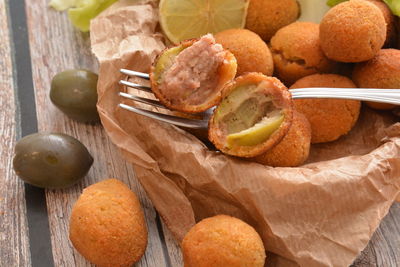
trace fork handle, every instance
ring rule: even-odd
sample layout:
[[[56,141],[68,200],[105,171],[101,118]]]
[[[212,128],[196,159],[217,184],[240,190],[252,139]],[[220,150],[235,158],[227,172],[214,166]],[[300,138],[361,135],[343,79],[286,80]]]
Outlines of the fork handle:
[[[393,104],[400,105],[400,89],[377,89],[373,88],[369,89],[361,88],[301,88],[297,89],[290,89],[291,94],[293,99],[318,98],[323,98],[346,99],[357,100],[377,102]]]

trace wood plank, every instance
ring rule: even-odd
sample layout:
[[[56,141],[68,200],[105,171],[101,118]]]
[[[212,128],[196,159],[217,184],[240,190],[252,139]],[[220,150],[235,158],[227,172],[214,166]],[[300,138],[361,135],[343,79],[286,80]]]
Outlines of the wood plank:
[[[182,266],[183,260],[181,249],[179,245],[175,239],[174,238],[172,234],[167,227],[163,223],[163,229],[164,237],[167,247],[167,249],[170,260],[172,266]]]
[[[27,266],[31,264],[29,246],[27,222],[26,217],[26,207],[24,189],[24,184],[13,172],[12,162],[13,152],[17,137],[16,126],[16,112],[14,92],[12,54],[10,39],[10,28],[7,11],[6,1],[0,1],[0,35],[3,39],[0,43],[0,101],[1,105],[0,114],[0,157],[2,161],[0,169],[0,266]]]
[[[374,234],[370,242],[366,248],[361,254],[352,266],[355,267],[365,267],[380,266],[384,267],[389,266],[399,266],[400,260],[400,220],[399,222],[400,214],[400,203],[395,203],[391,208],[388,214],[381,223],[379,228]]]
[[[182,258],[179,246],[173,239],[169,231],[163,224],[164,239],[169,259],[166,261],[165,248],[160,239],[156,219],[156,214],[153,207],[135,178],[131,166],[125,162],[99,125],[88,125],[76,123],[68,119],[51,104],[48,97],[50,81],[54,74],[68,68],[85,68],[96,70],[96,63],[90,52],[88,34],[82,34],[74,30],[71,26],[65,15],[46,8],[47,1],[39,0],[29,3],[27,12],[29,21],[33,74],[35,85],[39,125],[40,131],[53,131],[67,133],[78,138],[88,147],[95,159],[94,165],[86,178],[79,184],[69,189],[47,192],[47,199],[52,238],[53,253],[56,266],[91,266],[72,248],[68,238],[68,221],[72,206],[78,197],[82,189],[88,185],[108,177],[116,177],[127,183],[138,195],[144,208],[149,230],[149,245],[145,256],[138,266],[166,266],[169,261],[172,266],[182,266]],[[355,266],[394,266],[389,264],[398,261],[400,254],[398,241],[400,237],[399,227],[395,228],[395,218],[399,218],[398,206],[395,206],[375,235],[373,239],[360,258],[366,265],[359,265],[360,260],[356,261]]]
[[[27,1],[27,12],[34,84],[35,88],[38,123],[39,130],[43,132],[60,132],[70,134],[78,139],[87,146],[95,161],[89,173],[82,182],[70,188],[63,190],[47,190],[47,201],[55,266],[92,266],[78,253],[73,249],[68,237],[68,223],[72,207],[84,187],[106,178],[113,177],[118,178],[130,186],[132,190],[136,192],[143,206],[149,232],[149,243],[145,255],[137,266],[166,266],[166,256],[163,252],[166,245],[161,242],[156,222],[156,213],[149,200],[135,177],[131,166],[125,162],[120,153],[109,140],[100,125],[93,125],[77,123],[67,118],[53,106],[48,97],[51,79],[55,74],[66,69],[75,68],[97,69],[97,64],[90,51],[89,34],[82,34],[72,28],[65,13],[59,13],[47,7],[48,0]]]

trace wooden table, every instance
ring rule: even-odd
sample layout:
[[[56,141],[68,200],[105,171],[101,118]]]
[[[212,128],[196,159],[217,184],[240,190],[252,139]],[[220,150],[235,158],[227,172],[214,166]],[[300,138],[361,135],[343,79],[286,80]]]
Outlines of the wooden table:
[[[68,20],[66,14],[57,12],[47,7],[48,0],[26,1],[27,5],[21,0],[1,0],[0,5],[0,90],[1,105],[0,116],[1,147],[0,152],[2,162],[0,176],[0,266],[91,266],[81,255],[74,250],[68,238],[68,222],[72,206],[79,196],[83,188],[100,180],[110,177],[117,177],[129,185],[138,195],[144,209],[149,231],[149,243],[144,258],[135,266],[182,266],[182,259],[180,249],[154,209],[142,188],[135,178],[132,168],[124,159],[107,137],[101,125],[90,125],[77,123],[67,118],[51,104],[48,95],[51,78],[60,71],[72,68],[84,68],[96,71],[97,63],[90,51],[88,34],[83,34],[73,29]],[[12,167],[13,148],[17,140],[26,135],[37,131],[44,132],[62,132],[76,137],[88,147],[95,159],[94,165],[84,180],[74,187],[63,190],[43,190],[26,185],[15,176]],[[353,266],[400,266],[400,205],[395,203],[367,247],[355,262]]]

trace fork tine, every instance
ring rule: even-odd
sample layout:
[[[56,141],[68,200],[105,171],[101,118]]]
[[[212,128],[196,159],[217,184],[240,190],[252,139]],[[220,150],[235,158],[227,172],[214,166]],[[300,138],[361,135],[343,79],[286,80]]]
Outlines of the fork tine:
[[[150,87],[138,84],[124,80],[120,80],[119,83],[129,87],[137,89],[143,91],[148,92],[152,92]]]
[[[369,101],[387,103],[396,105],[400,105],[400,90],[396,89],[390,89],[350,88],[302,88],[300,89],[290,89],[291,94],[293,99],[306,98],[323,98],[346,99]]]
[[[168,123],[183,127],[197,129],[206,129],[208,126],[208,121],[204,120],[197,120],[178,117],[159,113],[139,108],[138,108],[123,104],[119,104],[120,107],[124,109],[144,116]]]
[[[119,92],[119,95],[125,98],[129,99],[146,104],[160,108],[167,109],[169,109],[168,108],[162,105],[159,101],[151,99],[135,96],[127,93],[121,92]]]
[[[150,79],[149,74],[135,71],[124,69],[120,69],[120,72],[126,75],[130,76],[134,76],[148,80]]]

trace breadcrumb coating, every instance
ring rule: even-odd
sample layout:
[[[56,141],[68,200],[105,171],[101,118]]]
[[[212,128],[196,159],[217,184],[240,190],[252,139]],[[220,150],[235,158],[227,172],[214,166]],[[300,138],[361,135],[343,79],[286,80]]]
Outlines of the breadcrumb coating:
[[[243,29],[229,29],[215,35],[216,42],[222,45],[226,49],[230,51],[235,56],[238,65],[237,76],[241,75],[248,72],[259,72],[271,77],[274,69],[271,52],[266,43],[255,33],[249,30]]]
[[[336,140],[341,136],[347,134],[352,128],[358,119],[361,105],[360,101],[335,99],[296,99],[294,102],[294,106],[297,111],[305,115],[310,123],[312,131],[311,143],[319,143],[328,142]],[[356,88],[355,84],[350,79],[346,77],[334,74],[312,74],[314,75],[307,76],[299,80],[289,88],[291,89],[298,88],[316,87],[349,88]]]
[[[219,267],[225,266],[230,267],[264,267],[266,253],[262,241],[260,237],[253,227],[238,219],[227,215],[218,215],[203,220],[196,224],[186,235],[182,243],[182,249],[185,267],[208,267],[212,266]]]
[[[281,28],[295,21],[299,16],[300,12],[299,3],[295,0],[250,0],[247,16],[246,23],[246,28],[258,34],[263,40],[268,42],[277,31]]]
[[[79,253],[81,253],[86,259],[100,267],[131,266],[141,258],[145,251],[147,244],[147,230],[142,209],[136,195],[123,183],[116,179],[108,179],[92,185],[86,188],[73,207],[70,222],[70,227],[69,236],[72,243]]]
[[[380,9],[384,17],[387,27],[386,39],[384,45],[384,47],[392,47],[394,46],[396,41],[397,31],[395,23],[395,17],[387,5],[383,2],[379,0],[367,0],[376,6]]]
[[[275,74],[285,85],[289,86],[299,79],[306,76],[316,73],[330,73],[334,72],[337,66],[337,63],[328,59],[324,54],[320,46],[319,31],[319,24],[308,22],[296,22],[280,29],[271,40],[271,47],[275,68]]]
[[[374,58],[368,61],[357,64],[353,72],[353,80],[358,87],[367,88],[379,88],[396,89],[400,89],[400,50],[394,49],[381,49],[378,53]],[[381,109],[385,110],[393,108],[397,106],[391,104],[372,102],[367,102],[367,105],[373,108],[377,109]]]
[[[363,0],[354,0],[344,2],[330,9],[325,15],[320,24],[320,39],[322,49],[327,57],[333,60],[344,62],[360,62],[368,60],[374,57],[377,52],[381,49],[386,39],[386,23],[383,15],[379,8],[367,1]]]

